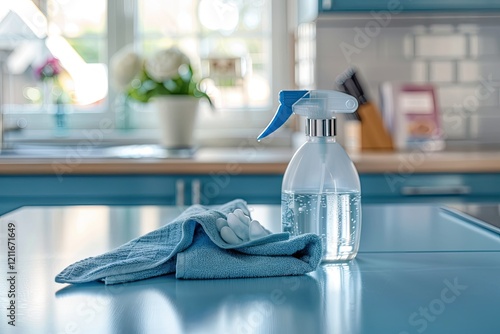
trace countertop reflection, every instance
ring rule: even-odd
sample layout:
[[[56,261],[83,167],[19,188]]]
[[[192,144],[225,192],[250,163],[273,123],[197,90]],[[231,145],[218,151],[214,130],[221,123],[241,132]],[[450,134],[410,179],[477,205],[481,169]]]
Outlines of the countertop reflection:
[[[78,260],[103,253],[169,222],[181,212],[183,208],[159,206],[114,207],[110,206],[26,207],[0,217],[0,240],[7,240],[9,223],[14,224],[16,233],[16,327],[10,326],[5,315],[11,299],[4,293],[10,289],[6,279],[0,280],[2,319],[0,327],[2,333],[311,333],[418,333],[425,328],[427,333],[492,333],[498,327],[496,311],[500,305],[500,288],[493,278],[500,276],[500,239],[497,234],[448,215],[437,207],[419,205],[407,206],[364,206],[363,228],[360,255],[349,263],[323,265],[310,275],[252,279],[178,280],[172,275],[124,284],[109,286],[97,282],[79,285],[61,285],[54,282],[55,275],[66,266]],[[274,232],[279,231],[280,207],[254,204],[250,208],[253,216]],[[0,252],[0,265],[7,276],[7,251]],[[429,317],[421,316],[421,309],[429,310]]]

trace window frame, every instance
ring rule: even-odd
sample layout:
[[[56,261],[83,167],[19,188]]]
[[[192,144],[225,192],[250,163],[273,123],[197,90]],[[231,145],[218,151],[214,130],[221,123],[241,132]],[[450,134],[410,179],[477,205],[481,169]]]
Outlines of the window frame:
[[[116,94],[109,85],[108,96],[103,105],[95,108],[90,112],[84,108],[72,108],[69,118],[70,128],[66,137],[54,137],[54,124],[53,115],[45,113],[15,111],[15,108],[6,108],[5,123],[10,125],[21,124],[28,124],[29,128],[11,136],[11,140],[30,141],[60,141],[83,138],[85,130],[99,129],[101,123],[111,121],[114,127],[118,128],[115,105]],[[278,105],[277,99],[272,99],[272,105],[271,110],[263,110],[259,113],[254,110],[228,111],[214,111],[208,116],[203,118],[199,125],[199,133],[204,145],[217,144],[222,140],[227,144],[231,145],[231,139],[245,137],[254,136],[267,125]],[[289,33],[288,23],[289,19],[287,0],[272,0],[271,44],[272,55],[271,60],[271,97],[277,97],[281,89],[294,89],[293,58],[293,34]],[[134,43],[135,33],[135,25],[137,21],[137,0],[107,0],[107,62],[109,64],[110,57],[124,46]],[[107,133],[106,138],[109,142],[130,140],[139,141],[154,141],[155,135],[155,122],[153,113],[142,113],[141,117],[136,119],[136,123],[130,134],[125,136],[119,131]],[[46,4],[46,0],[39,0],[42,8]]]

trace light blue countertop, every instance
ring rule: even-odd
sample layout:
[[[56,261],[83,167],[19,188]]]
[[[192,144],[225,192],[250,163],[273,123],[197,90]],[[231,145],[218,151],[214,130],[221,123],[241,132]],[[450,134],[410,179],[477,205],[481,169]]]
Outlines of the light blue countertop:
[[[0,333],[385,333],[500,333],[500,282],[500,235],[452,215],[436,206],[416,205],[395,206],[365,205],[363,209],[363,225],[360,252],[355,260],[348,263],[321,266],[317,271],[305,276],[250,279],[213,280],[177,280],[172,275],[115,286],[92,283],[76,286],[61,285],[54,282],[54,276],[66,266],[80,259],[102,253],[164,224],[181,212],[181,208],[152,206],[119,207],[107,206],[25,207],[0,217],[0,266],[4,278],[0,279]],[[11,299],[6,293],[9,289],[6,245],[9,223],[15,224],[16,234],[16,328],[8,325],[7,308]],[[279,230],[279,206],[256,205],[251,207],[253,216],[273,231]]]

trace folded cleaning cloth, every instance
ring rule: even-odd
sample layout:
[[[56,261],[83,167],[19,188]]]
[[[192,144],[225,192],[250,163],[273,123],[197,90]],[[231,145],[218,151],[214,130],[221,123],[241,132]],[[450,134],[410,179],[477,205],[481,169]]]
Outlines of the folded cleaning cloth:
[[[191,206],[172,222],[158,229],[131,241],[107,253],[79,261],[69,266],[56,276],[55,281],[61,283],[82,283],[99,280],[107,284],[115,284],[149,278],[175,272],[177,278],[188,279],[203,279],[280,276],[291,275],[300,275],[315,270],[321,260],[322,252],[321,240],[316,234],[305,234],[290,238],[289,233],[280,233],[270,234],[260,231],[264,236],[254,239],[242,240],[235,243],[228,243],[222,238],[217,225],[221,229],[225,224],[217,218],[228,220],[228,214],[240,209],[247,217],[251,216],[244,200],[235,200],[218,207],[205,207],[198,205]]]

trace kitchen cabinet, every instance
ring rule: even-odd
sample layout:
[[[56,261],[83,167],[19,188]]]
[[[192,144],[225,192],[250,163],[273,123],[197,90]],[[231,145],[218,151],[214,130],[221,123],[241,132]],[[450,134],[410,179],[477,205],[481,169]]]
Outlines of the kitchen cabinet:
[[[433,202],[438,201],[445,202],[488,202],[500,200],[500,174],[496,173],[411,173],[406,174],[402,173],[385,173],[383,174],[367,174],[361,175],[362,190],[363,200],[370,203],[396,203]]]
[[[178,205],[204,204],[205,205],[223,203],[236,198],[242,198],[251,203],[270,204],[279,203],[282,177],[278,175],[232,175],[221,173],[215,173],[204,175],[68,175],[59,180],[55,175],[8,175],[0,176],[0,214],[24,205],[62,205],[85,204],[130,205],[149,204]]]
[[[127,205],[156,204],[160,205],[221,204],[236,198],[241,198],[252,204],[280,204],[282,176],[293,154],[293,150],[273,149],[254,151],[231,149],[202,149],[190,160],[178,159],[83,159],[79,164],[70,165],[63,159],[6,158],[0,161],[0,213],[25,205],[65,205],[82,204]],[[460,202],[464,203],[500,201],[500,151],[445,151],[432,153],[412,152],[360,153],[352,156],[361,178],[363,203],[397,203]],[[57,173],[53,165],[63,164],[65,173]]]
[[[400,12],[423,11],[468,11],[472,10],[483,11],[496,10],[500,9],[500,3],[494,1],[484,0],[479,0],[475,1],[469,0],[421,0],[417,1],[407,0],[393,0],[389,1],[383,0],[319,0],[319,5],[318,10],[320,13],[341,12],[385,11],[395,14]]]
[[[0,175],[0,213],[25,205],[63,205],[86,204],[129,205],[151,204],[178,205],[202,204],[207,205],[224,203],[236,198],[241,198],[252,204],[280,204],[282,175],[270,174],[253,174],[231,175],[224,172],[194,175],[139,174],[129,175],[67,175],[62,180],[53,175]],[[500,173],[415,173],[411,174],[389,173],[360,173],[363,203],[402,203],[457,202],[485,202],[500,201]]]

